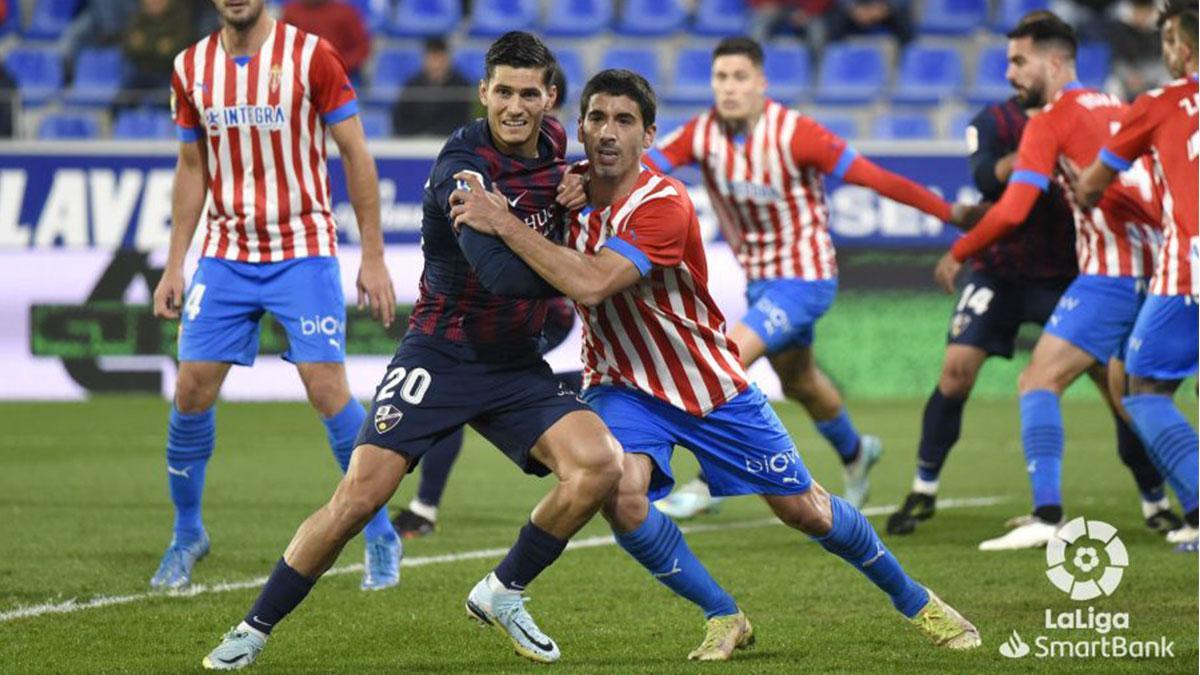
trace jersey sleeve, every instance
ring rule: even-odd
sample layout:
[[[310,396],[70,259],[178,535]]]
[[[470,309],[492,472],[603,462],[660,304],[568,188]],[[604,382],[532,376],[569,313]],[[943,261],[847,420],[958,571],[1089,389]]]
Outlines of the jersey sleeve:
[[[616,236],[609,239],[604,246],[623,256],[635,265],[642,276],[649,274],[653,266],[674,267],[682,262],[688,230],[692,216],[688,203],[675,186],[662,189],[659,196],[653,195],[636,208],[629,218],[628,226]]]
[[[182,142],[194,142],[201,137],[201,118],[188,90],[179,74],[179,68],[173,72],[171,84],[171,114],[176,127],[177,138]]]
[[[791,142],[791,153],[797,165],[815,167],[825,174],[843,178],[859,152],[848,146],[846,141],[810,118],[800,117]]]
[[[973,118],[966,131],[966,139],[969,153],[968,160],[975,185],[986,198],[993,201],[998,199],[1004,190],[1004,183],[1000,182],[995,173],[996,164],[1007,154],[1005,147],[1000,143],[996,119],[993,113],[994,107],[988,106]]]
[[[351,83],[343,61],[329,42],[319,38],[317,45],[312,55],[309,72],[310,96],[313,103],[326,125],[334,125],[357,114],[359,109],[356,93]]]
[[[1099,160],[1107,166],[1119,172],[1127,171],[1139,157],[1150,150],[1154,131],[1158,123],[1154,103],[1158,98],[1143,94],[1137,98],[1124,117],[1118,130],[1100,151]]]
[[[698,159],[693,152],[694,144],[694,136],[697,131],[699,117],[693,117],[681,127],[670,132],[657,144],[645,153],[644,158],[645,162],[660,173],[669,173],[677,168],[695,163]]]
[[[1009,184],[1030,184],[1043,192],[1047,192],[1056,167],[1060,149],[1059,139],[1052,122],[1052,113],[1047,112],[1033,117],[1028,123],[1022,135]]]
[[[482,157],[465,150],[454,150],[443,153],[437,160],[429,178],[429,188],[432,192],[444,215],[448,218],[451,208],[449,201],[451,193],[460,187],[466,188],[469,184],[453,177],[460,172],[467,172],[476,175],[486,191],[492,191],[492,183],[489,179],[486,164]]]

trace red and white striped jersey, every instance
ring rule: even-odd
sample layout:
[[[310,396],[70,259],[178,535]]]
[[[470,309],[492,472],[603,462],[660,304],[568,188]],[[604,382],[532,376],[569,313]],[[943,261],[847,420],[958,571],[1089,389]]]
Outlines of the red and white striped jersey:
[[[1134,101],[1119,130],[1100,153],[1100,160],[1117,171],[1128,171],[1140,157],[1148,153],[1152,159],[1156,178],[1162,190],[1164,242],[1159,252],[1150,290],[1155,295],[1200,295],[1200,240],[1198,236],[1198,156],[1200,152],[1200,93],[1196,76],[1192,75],[1141,95]]]
[[[278,21],[258,53],[248,58],[233,58],[224,51],[219,30],[176,56],[172,81],[172,108],[181,142],[205,141],[210,195],[203,255],[247,262],[270,262],[308,256],[330,256],[336,254],[336,226],[332,211],[326,156],[326,128],[358,113],[357,99],[341,60],[327,41]]]
[[[827,227],[829,212],[825,195],[824,174],[842,175],[857,154],[840,138],[809,118],[768,99],[763,113],[747,136],[732,135],[713,109],[691,119],[645,155],[652,168],[666,172],[683,165],[698,163],[723,232],[750,280],[789,278],[815,280],[837,277],[835,250]]]
[[[725,319],[707,290],[707,262],[695,210],[682,183],[644,167],[630,195],[602,210],[587,210],[572,215],[565,245],[587,254],[595,254],[605,246],[631,260],[643,275],[640,281],[595,306],[576,305],[583,320],[584,386],[611,385],[635,388],[694,415],[703,416],[743,392],[750,385],[739,360],[736,346],[725,334]]]

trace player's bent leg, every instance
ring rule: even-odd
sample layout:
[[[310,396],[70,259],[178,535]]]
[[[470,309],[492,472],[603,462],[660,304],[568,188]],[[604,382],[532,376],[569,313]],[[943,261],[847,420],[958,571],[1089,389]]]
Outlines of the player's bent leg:
[[[893,555],[882,542],[866,518],[845,500],[828,494],[815,480],[807,491],[792,495],[763,495],[772,510],[784,523],[809,535],[828,551],[838,556],[856,568],[889,596],[895,608],[911,622],[937,646],[960,650],[978,647],[981,643],[978,630],[960,614],[933,593],[910,578]]]
[[[1129,383],[1129,394],[1123,401],[1132,418],[1134,427],[1145,441],[1150,454],[1174,490],[1184,512],[1185,525],[1168,534],[1168,542],[1182,545],[1180,550],[1194,552],[1199,537],[1197,499],[1199,465],[1198,448],[1199,440],[1195,429],[1174,405],[1173,394],[1180,384],[1179,380],[1158,380],[1146,377],[1132,376]]]
[[[300,527],[272,572],[254,604],[241,623],[225,634],[220,645],[203,659],[202,664],[206,669],[219,670],[240,669],[254,662],[274,628],[304,600],[318,579],[336,560],[345,544],[359,532],[375,512],[391,497],[408,468],[408,459],[399,453],[372,445],[362,445],[357,448],[349,468],[329,502],[312,514]]]
[[[305,387],[310,404],[320,414],[327,433],[327,438],[335,459],[344,473],[348,468],[357,435],[366,417],[366,412],[361,403],[351,396],[344,366],[342,362],[297,362],[297,368]],[[361,584],[362,590],[381,590],[397,585],[400,579],[400,560],[402,553],[402,544],[391,524],[385,507],[379,510],[367,524],[364,532],[365,546],[364,572]]]
[[[420,465],[420,478],[416,494],[406,507],[397,512],[392,521],[393,527],[402,538],[409,539],[430,535],[435,531],[440,503],[451,471],[462,449],[464,438],[464,429],[460,428],[437,442],[423,455]]]
[[[166,454],[169,489],[175,513],[172,539],[150,583],[153,588],[176,589],[189,585],[194,564],[209,552],[209,540],[202,523],[201,506],[207,465],[215,444],[215,402],[224,379],[230,367],[229,363],[201,361],[182,361],[179,368],[173,405],[169,417]]]

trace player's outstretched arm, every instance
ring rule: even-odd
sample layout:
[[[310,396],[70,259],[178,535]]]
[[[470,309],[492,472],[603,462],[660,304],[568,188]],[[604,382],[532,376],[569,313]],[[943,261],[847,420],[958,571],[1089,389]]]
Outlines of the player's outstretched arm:
[[[847,182],[869,188],[881,195],[898,202],[915,208],[946,222],[952,222],[955,216],[949,203],[928,189],[905,177],[887,170],[861,156],[856,156],[844,174],[844,178]]]
[[[177,163],[172,194],[172,229],[167,262],[162,276],[154,292],[154,313],[157,317],[175,319],[179,317],[184,293],[183,263],[199,222],[203,210],[208,188],[208,181],[204,140],[190,140],[181,143]]]
[[[393,322],[395,314],[395,297],[393,285],[385,262],[380,220],[380,201],[376,165],[366,146],[365,136],[359,116],[353,115],[329,127],[339,149],[345,173],[349,195],[357,219],[361,246],[361,261],[357,283],[359,308],[369,306],[374,317],[387,327]]]

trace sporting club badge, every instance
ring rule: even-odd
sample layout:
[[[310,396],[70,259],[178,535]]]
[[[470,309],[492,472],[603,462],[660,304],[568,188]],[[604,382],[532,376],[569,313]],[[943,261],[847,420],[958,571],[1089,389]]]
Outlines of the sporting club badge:
[[[269,91],[273,94],[279,92],[281,81],[281,66],[277,64],[271,66],[269,74]]]
[[[374,425],[377,433],[383,434],[391,430],[400,422],[403,417],[403,412],[389,404],[385,404],[378,407],[375,412],[374,419]]]

